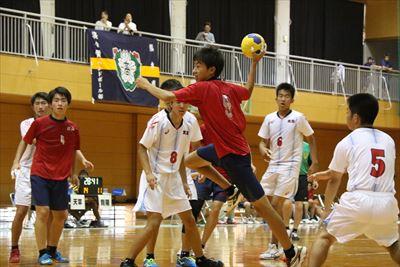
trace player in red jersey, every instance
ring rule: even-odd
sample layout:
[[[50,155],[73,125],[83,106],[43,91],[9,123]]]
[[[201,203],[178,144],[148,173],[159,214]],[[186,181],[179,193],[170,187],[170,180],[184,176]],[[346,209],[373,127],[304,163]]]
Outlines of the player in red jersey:
[[[197,51],[194,56],[194,66],[193,73],[197,82],[182,89],[174,92],[168,92],[154,86],[146,79],[141,77],[136,80],[137,85],[163,101],[177,101],[189,103],[197,107],[214,143],[198,149],[187,157],[185,163],[188,168],[196,170],[221,186],[224,190],[232,189],[232,186],[211,164],[224,168],[233,182],[238,188],[246,199],[252,202],[257,211],[268,223],[271,229],[283,246],[288,266],[299,266],[305,257],[306,251],[304,247],[294,248],[286,232],[281,218],[273,208],[264,193],[263,189],[252,171],[251,164],[250,148],[243,134],[246,124],[245,117],[240,107],[241,102],[249,99],[254,87],[257,64],[264,54],[254,56],[248,77],[248,81],[245,87],[224,82],[218,79],[224,67],[224,60],[220,51],[210,47],[206,47]]]
[[[75,185],[79,183],[78,178],[75,172],[75,157],[77,156],[82,164],[87,168],[93,168],[93,164],[85,159],[80,150],[80,140],[79,131],[76,125],[65,117],[68,107],[71,102],[71,95],[69,91],[62,87],[58,87],[49,92],[48,98],[52,111],[51,115],[39,118],[34,121],[18,147],[16,157],[19,160],[27,144],[31,145],[36,140],[36,150],[33,159],[31,170],[32,201],[35,206],[37,217],[35,227],[36,240],[39,251],[38,263],[42,265],[50,265],[54,262],[68,263],[68,259],[64,258],[57,250],[57,246],[68,214],[67,211],[69,198],[68,195],[68,183],[67,179],[71,176],[73,171],[72,181]],[[51,225],[47,227],[47,222],[51,211],[53,218]],[[47,231],[50,235],[47,239]]]

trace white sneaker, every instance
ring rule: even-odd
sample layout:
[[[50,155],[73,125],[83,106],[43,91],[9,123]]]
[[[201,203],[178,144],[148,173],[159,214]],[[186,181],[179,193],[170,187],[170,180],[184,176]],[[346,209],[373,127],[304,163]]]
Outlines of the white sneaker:
[[[306,247],[302,246],[296,246],[295,249],[296,254],[295,255],[290,261],[291,262],[286,262],[288,267],[300,267],[302,264],[306,256],[307,252],[307,251]]]
[[[295,233],[294,230],[291,234],[291,237],[292,241],[299,241],[300,239],[297,233],[297,230]]]
[[[290,229],[286,229],[287,234],[290,239],[291,234],[291,230]]]
[[[262,260],[271,260],[278,259],[280,256],[280,252],[277,247],[276,244],[269,244],[269,246],[267,250],[261,254],[260,254],[259,258]]]

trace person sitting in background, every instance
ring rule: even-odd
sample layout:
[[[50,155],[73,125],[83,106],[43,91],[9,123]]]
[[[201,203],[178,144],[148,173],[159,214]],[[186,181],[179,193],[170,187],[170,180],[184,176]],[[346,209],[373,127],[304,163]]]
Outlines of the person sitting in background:
[[[373,57],[368,57],[367,61],[364,65],[364,66],[371,67],[375,66],[375,61]]]
[[[112,26],[112,22],[108,20],[108,12],[106,11],[102,11],[101,14],[101,19],[96,22],[95,25],[95,30],[97,30],[110,31],[110,30]]]
[[[393,67],[391,63],[390,62],[390,58],[389,54],[385,54],[385,55],[381,62],[382,67],[384,71],[389,71],[393,70]]]
[[[101,220],[98,204],[97,197],[96,197],[89,196],[85,197],[85,210],[74,210],[68,209],[69,214],[73,216],[75,218],[76,222],[77,223],[66,222],[65,225],[66,228],[75,228],[76,226],[81,227],[92,227],[97,228],[106,227]],[[95,221],[85,220],[81,220],[82,216],[89,210],[92,210],[94,215],[96,219]],[[89,177],[89,173],[84,169],[82,169],[79,173],[79,178],[85,177]],[[77,192],[78,188],[76,187],[72,189]]]
[[[212,32],[211,34],[211,23],[209,22],[205,22],[204,27],[204,31],[198,33],[198,34],[195,40],[210,43],[215,43],[215,38],[213,34]]]
[[[127,35],[132,35],[138,31],[137,29],[137,25],[133,22],[132,21],[132,15],[129,13],[127,13],[123,22],[120,23],[118,29],[118,33],[121,33]]]

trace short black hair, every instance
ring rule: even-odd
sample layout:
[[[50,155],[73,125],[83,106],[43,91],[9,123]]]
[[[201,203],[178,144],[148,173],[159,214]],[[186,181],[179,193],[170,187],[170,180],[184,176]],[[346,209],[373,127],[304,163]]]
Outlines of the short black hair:
[[[66,97],[69,105],[71,102],[71,98],[72,100],[71,94],[68,89],[67,89],[63,87],[56,87],[56,88],[50,91],[48,95],[49,104],[50,102],[51,104],[53,99],[55,95],[55,94],[59,94]]]
[[[211,22],[207,21],[204,23],[204,27],[208,25],[209,26],[211,27]]]
[[[219,77],[224,67],[224,59],[222,54],[217,48],[209,47],[205,47],[200,49],[195,53],[193,57],[193,61],[198,61],[205,64],[207,68],[214,67],[216,68],[214,77],[215,78]]]
[[[361,93],[350,96],[347,101],[348,105],[348,106],[352,115],[356,114],[360,117],[362,126],[363,125],[373,125],[375,118],[376,118],[379,111],[379,105],[378,101],[373,95],[366,93]]]
[[[294,86],[288,83],[282,83],[278,85],[276,89],[276,95],[277,97],[280,90],[284,90],[289,92],[292,98],[294,98],[295,94],[295,90]]]
[[[45,92],[38,92],[34,94],[31,98],[31,105],[33,105],[36,100],[36,99],[40,98],[39,99],[47,100],[45,101],[49,102],[48,98],[48,94]]]
[[[184,87],[182,85],[178,80],[174,79],[168,79],[161,84],[160,88],[169,91],[175,91]]]

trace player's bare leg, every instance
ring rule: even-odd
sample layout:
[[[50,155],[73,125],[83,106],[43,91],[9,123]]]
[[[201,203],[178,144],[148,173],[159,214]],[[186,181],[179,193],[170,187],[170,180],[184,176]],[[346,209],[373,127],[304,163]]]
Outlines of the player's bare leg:
[[[180,217],[185,227],[185,235],[187,236],[190,243],[190,247],[192,248],[194,253],[196,257],[201,257],[203,254],[203,252],[201,244],[200,234],[199,233],[191,210],[189,210],[178,214]]]
[[[289,227],[290,217],[291,219],[293,208],[292,201],[289,199],[285,199],[282,208],[282,216],[286,229],[290,228]]]
[[[28,212],[29,208],[29,206],[16,205],[16,211],[12,224],[12,246],[18,246],[20,236],[22,231],[23,223],[25,217]]]
[[[211,163],[205,160],[199,156],[198,155],[196,151],[195,151],[191,153],[186,157],[185,158],[185,166],[200,173],[220,186],[224,190],[230,187],[231,183],[213,167],[212,167]]]
[[[56,210],[52,210],[51,212],[53,217],[50,228],[51,229],[51,233],[49,237],[48,247],[49,246],[53,246],[57,247],[60,238],[64,227],[64,223],[68,216],[68,214],[66,210],[62,210],[60,211]]]
[[[138,255],[143,249],[146,245],[151,237],[157,232],[158,232],[159,226],[161,223],[163,219],[160,213],[151,213],[151,215],[148,215],[147,222],[145,227],[143,231],[142,231],[136,236],[134,244],[131,250],[131,255],[130,255],[132,260],[135,260]]]
[[[219,215],[221,209],[224,203],[220,201],[215,200],[212,204],[211,210],[207,218],[207,220],[203,233],[201,241],[202,245],[205,245],[212,233],[218,223]]]
[[[36,211],[35,233],[37,245],[38,250],[41,250],[46,249],[48,227],[47,226],[49,218],[50,210],[48,206],[37,206],[35,207]]]
[[[400,248],[399,241],[394,242],[391,246],[386,248],[389,252],[391,257],[396,263],[400,265]]]
[[[289,249],[292,245],[292,244],[288,236],[283,222],[281,216],[277,212],[272,206],[266,195],[260,199],[252,203],[254,207],[257,212],[268,224],[271,230],[274,234],[282,246],[285,250]]]
[[[280,215],[281,221],[283,218],[283,205],[286,199],[282,197],[278,196],[274,196],[273,195],[271,204],[273,208],[274,208],[278,215],[279,217]],[[280,242],[280,239],[276,236],[274,231],[272,231],[272,235],[271,242],[272,244],[276,244],[278,247],[278,242]],[[287,237],[288,235],[285,229],[285,233]],[[286,229],[286,226],[283,228]],[[283,247],[284,247],[282,243],[281,243]]]
[[[160,219],[158,226],[157,225],[155,229],[153,229],[153,233],[151,237],[149,239],[147,243],[146,248],[148,254],[154,254],[155,248],[156,243],[160,226],[162,221]],[[158,213],[148,212],[147,213],[147,220],[155,214],[157,214]]]
[[[295,205],[294,220],[293,230],[297,230],[299,226],[303,216],[303,202],[301,201],[295,201]]]
[[[309,258],[309,267],[317,267],[322,266],[322,265],[326,260],[330,246],[335,242],[336,242],[336,238],[330,234],[325,230],[322,230],[314,242],[311,251]]]

